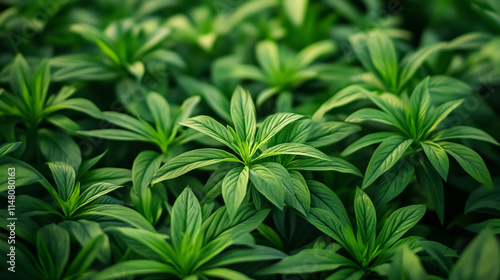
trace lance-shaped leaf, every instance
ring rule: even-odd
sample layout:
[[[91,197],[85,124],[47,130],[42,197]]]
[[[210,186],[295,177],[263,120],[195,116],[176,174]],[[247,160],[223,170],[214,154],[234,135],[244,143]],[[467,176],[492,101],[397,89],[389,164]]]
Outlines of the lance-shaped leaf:
[[[247,192],[247,188],[249,177],[249,168],[246,166],[242,166],[231,169],[226,175],[223,180],[222,185],[222,194],[227,210],[228,214],[231,219],[234,218],[238,209],[241,205]]]
[[[425,213],[426,208],[425,205],[413,205],[401,208],[393,212],[384,224],[382,229],[376,239],[376,244],[380,244],[380,248],[388,248],[398,240],[409,230],[416,225],[418,221],[422,218]]]
[[[388,170],[401,158],[413,141],[412,139],[406,139],[400,136],[392,136],[383,141],[380,145],[375,151],[368,165],[363,182],[362,186],[363,189],[367,187],[373,183],[378,177]]]
[[[434,140],[437,141],[452,139],[471,139],[489,142],[495,145],[500,145],[497,140],[496,140],[488,134],[482,130],[474,127],[466,126],[457,126],[451,128],[445,129],[435,134],[433,137]]]
[[[187,187],[176,200],[173,206],[172,211],[171,233],[174,246],[178,251],[181,248],[184,238],[193,238],[201,229],[202,221],[201,208],[198,200],[189,187]]]
[[[256,129],[256,116],[255,107],[251,97],[249,93],[239,86],[235,91],[232,98],[231,103],[231,115],[235,128],[238,138],[242,141],[246,141],[251,144],[254,140]]]
[[[205,149],[199,149],[186,152],[173,158],[163,165],[156,173],[153,179],[153,184],[178,177],[192,170],[203,167],[222,162],[241,162],[235,156],[223,150],[207,148]]]
[[[249,177],[255,188],[280,210],[283,209],[284,200],[285,192],[283,184],[272,170],[261,164],[254,164],[250,169]]]
[[[424,141],[419,143],[423,147],[424,152],[432,165],[442,178],[443,178],[446,182],[449,168],[449,160],[445,150],[438,144],[434,142],[430,141]]]
[[[367,246],[374,246],[375,242],[377,220],[375,208],[370,198],[360,189],[356,187],[356,193],[354,203],[354,208],[356,216],[357,232],[358,242]]]
[[[56,184],[59,196],[65,201],[67,201],[73,193],[75,186],[75,179],[76,177],[74,169],[66,163],[62,162],[53,162],[49,163],[49,167],[52,173],[54,180]]]
[[[439,142],[439,145],[449,154],[454,157],[464,170],[475,179],[479,182],[489,187],[493,186],[490,174],[485,164],[480,155],[471,149],[463,145],[450,142]]]
[[[257,149],[263,146],[269,139],[275,135],[286,126],[291,123],[303,117],[297,114],[289,113],[276,113],[266,118],[263,122],[257,133],[255,141],[258,145],[254,148]]]

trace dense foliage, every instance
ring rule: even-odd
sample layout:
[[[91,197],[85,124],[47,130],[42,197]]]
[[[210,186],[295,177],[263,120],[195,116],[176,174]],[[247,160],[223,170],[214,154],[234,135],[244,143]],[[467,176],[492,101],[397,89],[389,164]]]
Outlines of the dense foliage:
[[[1,0],[0,5],[0,203],[1,279],[178,279],[193,280],[298,279],[325,280],[346,279],[500,279],[500,115],[500,2],[496,0],[425,1],[333,0],[199,0],[131,1]]]

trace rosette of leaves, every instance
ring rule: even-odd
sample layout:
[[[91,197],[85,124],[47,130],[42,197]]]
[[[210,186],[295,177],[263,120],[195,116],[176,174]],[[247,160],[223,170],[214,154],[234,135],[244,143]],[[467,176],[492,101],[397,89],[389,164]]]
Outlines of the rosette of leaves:
[[[176,200],[171,211],[171,220],[170,237],[140,229],[126,228],[113,228],[109,230],[124,247],[131,250],[142,259],[130,258],[116,264],[94,275],[92,279],[100,280],[143,275],[172,278],[173,279],[207,279],[213,278],[229,279],[252,279],[244,274],[228,266],[244,263],[277,260],[287,256],[278,250],[255,244],[250,232],[263,222],[270,210],[262,210],[258,211],[251,205],[244,205],[241,212],[234,219],[229,218],[225,207],[222,207],[204,219],[199,201],[188,186]]]
[[[48,164],[50,169],[55,183],[55,187],[39,173],[40,178],[39,182],[49,193],[53,201],[48,201],[28,195],[20,195],[16,197],[16,201],[17,211],[27,218],[40,221],[42,223],[67,221],[90,220],[94,219],[104,228],[109,226],[118,224],[142,228],[146,230],[155,231],[149,222],[142,217],[139,213],[123,205],[115,204],[114,199],[108,199],[105,195],[122,187],[111,183],[98,182],[82,189],[80,182],[76,182],[76,176],[75,171],[69,164],[62,162],[53,162]],[[27,230],[32,230],[37,228],[37,224],[29,224]]]
[[[326,55],[332,54],[336,49],[334,43],[330,41],[323,41],[317,42],[306,47],[299,52],[295,53],[283,46],[279,47],[276,42],[270,40],[266,40],[258,43],[255,50],[256,59],[260,67],[254,65],[238,64],[218,63],[214,70],[217,75],[217,79],[221,79],[250,80],[265,84],[267,87],[258,94],[256,102],[257,106],[261,105],[267,100],[275,95],[279,95],[276,105],[278,111],[286,112],[291,111],[293,103],[293,90],[305,82],[311,80],[316,79],[324,68],[320,65],[313,65],[314,61]]]
[[[277,263],[261,270],[258,274],[295,274],[312,273],[322,271],[335,271],[326,279],[360,279],[378,274],[380,267],[389,262],[398,248],[405,244],[412,244],[415,237],[402,238],[406,232],[416,225],[425,213],[425,205],[414,205],[401,208],[393,212],[385,221],[377,233],[377,214],[374,206],[370,199],[364,192],[357,188],[354,203],[354,208],[356,216],[356,229],[352,226],[346,210],[337,195],[324,185],[318,182],[311,183],[312,197],[312,206],[307,220],[328,236],[332,238],[341,246],[340,251],[333,246],[323,248],[303,249],[296,254],[285,258]]]
[[[440,130],[436,129],[446,117],[463,102],[463,99],[450,101],[436,107],[431,106],[428,77],[416,86],[408,102],[405,102],[391,94],[376,95],[368,91],[363,92],[380,110],[369,108],[360,109],[347,117],[346,121],[351,122],[374,121],[396,129],[385,132],[376,132],[365,136],[353,143],[343,151],[342,155],[346,156],[368,146],[379,143],[368,164],[362,184],[363,189],[372,185],[380,176],[384,177],[370,191],[376,198],[378,206],[384,204],[402,192],[415,174],[419,183],[424,190],[442,222],[444,218],[444,194],[442,180],[447,180],[449,168],[449,161],[448,154],[452,156],[467,173],[479,182],[487,186],[492,187],[490,174],[481,156],[473,150],[464,145],[448,141],[454,139],[473,139],[487,142],[498,145],[497,141],[485,132],[477,128],[468,126],[456,126]]]
[[[90,100],[82,98],[70,98],[78,89],[74,86],[65,86],[56,94],[49,94],[51,75],[47,59],[42,61],[33,72],[22,54],[18,54],[10,67],[10,92],[4,89],[0,89],[0,111],[1,127],[0,138],[12,142],[19,140],[26,144],[27,152],[26,157],[38,158],[42,155],[49,161],[66,161],[76,168],[80,165],[81,161],[80,151],[75,141],[67,134],[45,128],[45,124],[48,123],[72,133],[81,128],[78,124],[67,116],[58,112],[64,110],[70,110],[80,112],[96,118],[102,118],[102,112]]]
[[[133,141],[153,143],[157,145],[161,151],[163,155],[167,154],[171,146],[181,143],[187,139],[187,134],[179,135],[182,129],[179,123],[184,121],[190,116],[196,105],[199,101],[199,97],[196,96],[186,99],[180,107],[170,105],[166,98],[158,93],[151,92],[146,95],[146,100],[147,110],[140,110],[142,114],[135,117],[122,113],[110,111],[103,113],[104,119],[113,125],[120,128],[79,131],[78,133],[82,135],[112,140],[123,141]],[[154,124],[149,124],[148,120]]]
[[[71,80],[116,80],[130,76],[134,77],[137,81],[141,81],[145,74],[149,71],[147,66],[155,67],[160,63],[176,66],[181,68],[185,66],[183,60],[179,55],[164,48],[164,43],[167,39],[171,31],[162,23],[153,18],[138,22],[132,19],[126,19],[113,22],[103,31],[93,26],[85,24],[75,24],[70,27],[71,31],[96,44],[101,52],[101,56],[90,54],[72,54],[59,56],[51,59],[51,65],[56,68],[54,79],[58,81]]]
[[[234,217],[241,205],[252,197],[257,206],[262,204],[261,195],[279,209],[283,209],[284,201],[306,215],[310,204],[308,191],[304,188],[304,184],[299,184],[295,179],[300,181],[300,177],[291,176],[289,170],[312,170],[316,168],[320,169],[325,167],[330,170],[358,174],[357,168],[341,159],[329,157],[322,152],[311,146],[303,143],[280,143],[260,150],[274,136],[288,125],[302,118],[302,116],[294,113],[277,113],[267,117],[257,130],[255,107],[250,94],[239,86],[234,92],[231,102],[231,115],[235,129],[229,126],[225,127],[211,117],[205,116],[198,116],[186,120],[182,124],[209,136],[230,148],[233,154],[221,149],[206,148],[189,151],[175,157],[168,161],[157,171],[152,184],[178,177],[192,170],[215,164],[230,163],[237,165],[226,173],[222,182],[222,196],[225,202],[230,217]],[[271,157],[292,155],[285,165],[271,159]],[[303,126],[301,131],[293,131],[295,135],[306,132]],[[251,181],[253,188],[247,188]],[[289,166],[288,171],[284,166]]]

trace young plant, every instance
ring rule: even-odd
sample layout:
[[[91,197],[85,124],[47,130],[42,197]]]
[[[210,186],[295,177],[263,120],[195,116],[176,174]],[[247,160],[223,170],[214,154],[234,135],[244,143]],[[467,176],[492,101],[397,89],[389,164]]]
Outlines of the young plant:
[[[449,42],[439,42],[425,47],[419,48],[416,52],[407,54],[399,63],[395,45],[387,33],[377,29],[368,33],[361,33],[353,35],[349,38],[352,48],[363,67],[370,72],[364,78],[365,82],[381,91],[389,92],[393,94],[398,95],[407,90],[412,79],[428,58],[437,53],[443,51],[449,51],[478,48],[488,41],[491,36],[477,33],[466,34],[456,38]]]
[[[155,92],[150,92],[146,97],[148,111],[144,111],[144,114],[136,117],[121,113],[109,111],[103,113],[105,120],[112,124],[122,128],[117,130],[116,128],[95,130],[81,131],[77,132],[81,135],[121,141],[134,141],[154,143],[158,146],[163,155],[167,155],[170,147],[183,142],[187,136],[178,135],[181,130],[180,122],[185,121],[191,114],[199,100],[197,96],[186,99],[180,108],[171,106],[163,96]],[[149,124],[146,120],[150,120],[154,125]]]
[[[377,216],[374,205],[370,199],[364,192],[357,188],[354,202],[354,208],[356,216],[356,230],[352,225],[345,209],[338,196],[325,186],[320,183],[309,183],[313,194],[311,210],[307,220],[324,233],[340,244],[345,252],[337,252],[333,248],[321,249],[305,249],[294,255],[285,258],[281,261],[262,270],[260,274],[271,274],[280,273],[284,274],[307,273],[336,270],[330,277],[334,279],[346,279],[349,275],[355,279],[360,279],[375,274],[379,266],[389,261],[397,248],[406,242],[412,241],[411,237],[401,239],[406,232],[416,225],[425,213],[425,205],[414,205],[401,208],[393,212],[384,223],[382,229],[377,233]],[[323,265],[305,265],[305,259]],[[342,255],[346,253],[348,257]]]
[[[290,113],[277,113],[266,118],[257,131],[255,107],[249,93],[239,87],[235,90],[231,103],[231,115],[235,128],[229,127],[225,128],[211,117],[205,116],[198,116],[184,121],[183,125],[199,131],[222,143],[231,149],[234,154],[220,149],[207,148],[189,151],[171,159],[157,171],[152,184],[180,176],[194,169],[225,162],[237,163],[236,167],[228,171],[222,182],[222,195],[227,207],[230,217],[234,217],[241,204],[247,199],[247,192],[251,191],[255,203],[259,206],[260,198],[258,192],[279,209],[283,209],[284,201],[293,206],[298,205],[290,202],[290,198],[295,197],[294,185],[290,174],[284,166],[277,162],[270,161],[270,157],[282,155],[289,155],[300,156],[314,159],[313,161],[301,160],[297,165],[296,170],[310,170],[317,166],[333,165],[330,170],[355,173],[358,172],[351,164],[339,159],[333,159],[315,148],[306,144],[298,143],[283,143],[272,146],[263,151],[261,149],[269,140],[288,125],[302,118],[301,115]],[[307,196],[300,198],[301,204],[310,205]],[[248,181],[252,182],[253,189],[248,189]],[[296,135],[304,131],[295,131]]]
[[[22,55],[18,53],[10,69],[10,88],[12,92],[0,89],[0,119],[2,119],[2,128],[0,134],[0,139],[4,138],[10,141],[15,141],[15,135],[25,142],[31,157],[40,156],[39,151],[49,161],[63,160],[68,162],[76,168],[81,162],[80,150],[73,139],[66,134],[49,130],[41,127],[42,123],[47,122],[71,133],[79,129],[79,125],[68,117],[64,115],[55,113],[62,110],[71,110],[81,112],[95,118],[102,118],[102,112],[89,100],[82,98],[70,98],[78,89],[74,86],[65,86],[56,94],[50,96],[49,91],[51,76],[48,61],[44,59],[32,72],[27,62]],[[23,133],[16,133],[17,124],[22,124]],[[61,146],[66,147],[61,150]]]
[[[86,24],[75,24],[70,27],[71,31],[80,35],[86,39],[95,43],[101,49],[102,57],[85,54],[72,54],[59,56],[51,60],[51,65],[57,68],[54,74],[54,79],[58,81],[74,79],[83,80],[116,80],[130,75],[140,82],[147,71],[149,63],[159,62],[183,68],[185,63],[180,56],[163,48],[163,44],[172,31],[157,20],[152,19],[139,22],[131,19],[125,19],[111,23],[104,31]]]
[[[269,210],[256,211],[251,205],[245,205],[239,215],[232,219],[228,217],[225,207],[221,207],[207,218],[203,218],[201,207],[198,200],[188,186],[176,200],[171,211],[171,222],[170,235],[167,240],[166,236],[140,229],[126,228],[114,228],[109,230],[126,246],[144,259],[138,259],[126,260],[116,264],[93,276],[93,279],[101,280],[143,275],[157,275],[164,278],[185,279],[208,279],[212,277],[231,280],[236,279],[252,279],[240,272],[226,267],[235,264],[281,259],[286,255],[277,250],[255,244],[250,233],[268,216]]]
[[[407,104],[392,94],[378,95],[365,91],[365,95],[382,110],[367,108],[360,109],[346,118],[348,122],[372,121],[391,126],[398,131],[378,132],[367,135],[353,143],[343,151],[342,155],[348,155],[370,145],[381,143],[374,153],[369,162],[363,179],[362,188],[366,188],[373,184],[377,179],[399,163],[394,179],[390,176],[372,190],[376,196],[382,196],[379,205],[387,202],[403,191],[410,181],[414,173],[436,210],[441,222],[444,218],[444,192],[441,178],[446,181],[448,176],[449,164],[448,154],[455,158],[465,171],[479,182],[487,186],[492,186],[490,174],[481,156],[471,149],[463,145],[446,141],[450,139],[475,139],[498,145],[498,142],[482,130],[467,126],[457,126],[437,131],[438,126],[451,112],[461,104],[464,100],[457,100],[448,102],[436,107],[431,106],[428,77],[416,86]]]
[[[120,223],[153,231],[155,229],[143,217],[133,210],[122,205],[108,203],[103,196],[113,191],[122,187],[108,183],[98,183],[91,185],[83,190],[80,187],[80,182],[76,182],[76,177],[74,169],[66,163],[60,162],[54,162],[48,164],[55,182],[56,187],[53,187],[44,177],[40,182],[45,189],[47,190],[57,206],[57,208],[42,200],[28,195],[19,195],[16,199],[20,212],[27,217],[43,215],[53,221],[89,219],[98,217],[98,221],[102,227]]]
[[[277,110],[284,112],[291,111],[293,98],[292,90],[307,81],[316,78],[319,74],[322,68],[311,64],[320,57],[333,53],[335,50],[335,45],[329,41],[323,41],[312,44],[308,46],[296,54],[289,50],[284,48],[280,48],[274,41],[266,40],[257,44],[256,49],[256,58],[259,65],[260,69],[253,65],[240,64],[220,66],[221,69],[215,69],[216,71],[224,73],[224,78],[252,80],[266,84],[268,87],[261,91],[257,97],[257,106],[259,106],[271,97],[275,95],[279,95],[277,102]]]
[[[64,227],[54,224],[50,224],[38,230],[36,236],[36,255],[29,248],[24,246],[20,242],[16,243],[17,250],[15,251],[17,264],[15,268],[15,273],[16,277],[21,277],[25,279],[39,279],[48,280],[55,279],[68,280],[85,278],[88,274],[88,270],[99,257],[101,250],[108,242],[108,237],[103,233],[91,238],[89,242],[84,246],[71,258],[71,248],[75,249],[79,247],[72,247],[71,242],[70,235]],[[0,242],[0,246],[3,252],[9,252],[11,247],[3,238]]]

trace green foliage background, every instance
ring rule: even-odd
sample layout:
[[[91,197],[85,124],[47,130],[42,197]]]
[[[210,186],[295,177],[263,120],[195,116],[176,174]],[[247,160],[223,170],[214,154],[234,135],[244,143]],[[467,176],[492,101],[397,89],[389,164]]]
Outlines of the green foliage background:
[[[1,279],[329,279],[500,279],[500,129],[500,2],[493,0],[386,1],[376,0],[282,0],[138,1],[0,0],[0,218]],[[15,245],[15,272],[9,271],[9,255]],[[17,218],[13,237],[9,216]]]

